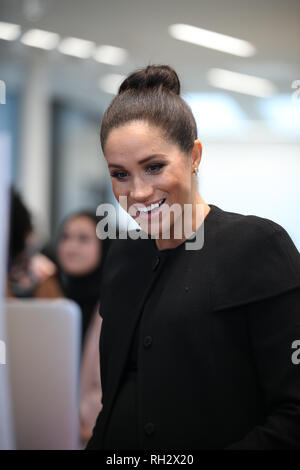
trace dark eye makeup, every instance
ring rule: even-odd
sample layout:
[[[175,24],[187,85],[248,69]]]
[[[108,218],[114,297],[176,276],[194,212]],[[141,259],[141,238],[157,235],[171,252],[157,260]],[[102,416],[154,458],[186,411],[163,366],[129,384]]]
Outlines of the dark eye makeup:
[[[155,174],[159,172],[165,165],[164,163],[153,163],[149,165],[148,165],[146,169],[147,172],[150,172],[150,174]],[[121,181],[122,180],[124,180],[127,175],[127,172],[123,171],[116,171],[111,174],[112,177],[116,178]]]

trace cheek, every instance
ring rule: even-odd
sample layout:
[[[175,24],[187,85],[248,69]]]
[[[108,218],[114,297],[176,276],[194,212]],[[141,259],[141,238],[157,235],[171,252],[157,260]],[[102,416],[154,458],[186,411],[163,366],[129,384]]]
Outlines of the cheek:
[[[188,185],[186,181],[184,173],[180,173],[176,171],[176,172],[170,174],[162,178],[160,187],[165,190],[171,194],[172,192],[177,195],[181,193],[185,193],[188,189]]]
[[[57,253],[58,259],[60,260],[64,259],[66,250],[66,246],[65,244],[61,244],[58,246]]]
[[[124,183],[121,183],[113,179],[112,180],[112,188],[114,195],[118,201],[119,196],[123,194],[126,194],[127,190],[126,187],[128,186]]]
[[[98,242],[95,243],[92,243],[85,246],[81,251],[83,260],[85,260],[88,262],[86,263],[98,264],[99,254],[100,256]]]

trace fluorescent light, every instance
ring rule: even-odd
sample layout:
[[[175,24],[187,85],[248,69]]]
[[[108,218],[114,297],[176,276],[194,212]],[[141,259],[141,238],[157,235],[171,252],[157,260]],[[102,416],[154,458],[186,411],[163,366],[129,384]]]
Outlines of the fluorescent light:
[[[121,65],[126,61],[128,54],[126,50],[122,48],[117,47],[108,45],[103,45],[98,47],[95,51],[93,55],[94,59],[99,62],[111,65]]]
[[[277,90],[274,84],[270,81],[266,79],[222,69],[212,68],[208,73],[208,80],[211,85],[215,87],[237,92],[255,96],[264,98],[273,95]]]
[[[62,40],[58,47],[58,49],[61,53],[72,56],[84,59],[90,57],[92,53],[95,46],[94,42],[73,37],[69,37]]]
[[[60,37],[58,34],[38,29],[33,29],[28,31],[22,36],[21,41],[24,44],[28,46],[35,47],[48,50],[54,49],[57,45],[59,41]]]
[[[256,52],[255,47],[250,42],[222,34],[185,24],[172,24],[168,29],[170,35],[177,39],[208,48],[243,57],[248,57],[253,56]]]
[[[12,41],[18,38],[21,32],[21,28],[20,25],[9,23],[4,22],[0,22],[0,39],[10,41]]]
[[[196,121],[198,132],[200,136],[220,136],[235,135],[238,133],[243,133],[247,127],[247,116],[233,98],[223,93],[189,93],[184,96],[185,100],[190,107],[192,111]]]
[[[108,74],[104,76],[99,80],[99,87],[105,92],[111,94],[117,94],[120,86],[123,81],[126,77],[125,75],[117,74]]]

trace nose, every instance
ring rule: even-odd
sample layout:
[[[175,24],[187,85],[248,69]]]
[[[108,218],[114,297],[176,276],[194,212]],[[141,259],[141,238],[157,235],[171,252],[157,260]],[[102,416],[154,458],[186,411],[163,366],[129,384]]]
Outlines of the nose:
[[[145,201],[149,200],[149,199],[153,192],[153,189],[151,185],[145,183],[143,179],[142,179],[138,177],[133,180],[133,184],[132,188],[130,192],[130,196],[132,200],[143,203]]]
[[[71,252],[77,249],[78,249],[79,241],[78,237],[73,235],[71,236],[69,236],[65,243],[65,249],[71,251]]]

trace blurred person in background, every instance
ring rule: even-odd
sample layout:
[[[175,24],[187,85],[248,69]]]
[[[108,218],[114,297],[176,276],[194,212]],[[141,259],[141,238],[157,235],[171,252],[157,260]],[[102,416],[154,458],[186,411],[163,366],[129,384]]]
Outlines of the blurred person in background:
[[[70,215],[63,222],[59,230],[58,240],[56,252],[57,271],[36,289],[34,297],[45,298],[50,298],[63,296],[76,302],[80,307],[82,314],[82,344],[80,394],[80,433],[82,442],[86,443],[92,434],[92,430],[98,414],[102,408],[101,399],[102,395],[100,379],[99,348],[99,337],[102,320],[98,312],[100,305],[100,291],[103,263],[110,239],[101,240],[97,237],[96,228],[100,218],[88,211],[81,211]]]
[[[101,399],[102,395],[100,377],[99,348],[99,338],[102,320],[98,312],[100,304],[100,288],[103,260],[107,250],[109,240],[100,240],[96,233],[96,226],[99,220],[94,214],[88,211],[82,211],[67,217],[60,228],[57,249],[57,265],[46,256],[39,252],[37,241],[35,237],[32,217],[19,194],[11,187],[10,202],[10,226],[7,289],[7,298],[40,298],[51,299],[65,297],[75,301],[80,307],[82,314],[82,347],[80,381],[80,438],[84,445],[91,436],[94,424],[102,406]]]
[[[56,254],[57,271],[45,282],[38,287],[35,292],[35,297],[52,297],[63,296],[74,301],[79,305],[82,312],[82,344],[83,344],[86,332],[91,321],[94,312],[98,305],[100,297],[100,284],[102,273],[102,258],[104,242],[97,237],[96,228],[99,218],[91,212],[87,211],[81,211],[70,215],[63,222],[59,230]]]
[[[9,253],[8,258],[6,295],[8,298],[13,297],[34,297],[36,288],[53,275],[56,269],[55,264],[42,254],[40,253],[37,241],[35,237],[34,229],[30,212],[26,207],[20,195],[11,187],[10,194]]]

